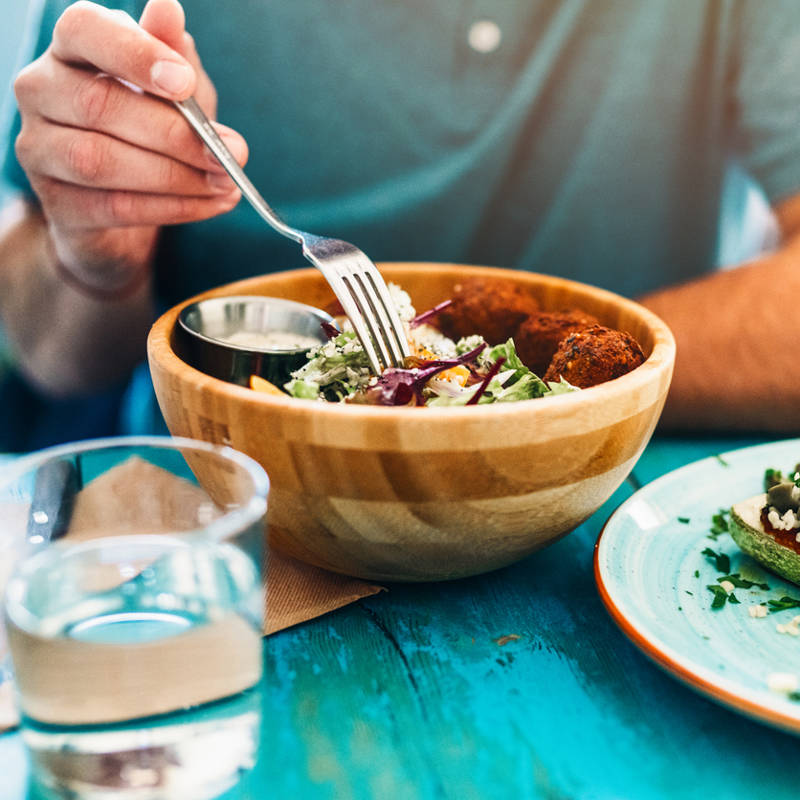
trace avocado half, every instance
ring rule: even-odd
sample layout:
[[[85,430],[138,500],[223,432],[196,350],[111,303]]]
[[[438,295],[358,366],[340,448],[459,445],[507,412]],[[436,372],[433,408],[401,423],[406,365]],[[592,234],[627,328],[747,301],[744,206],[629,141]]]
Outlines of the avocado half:
[[[732,537],[740,549],[771,571],[792,582],[800,585],[800,555],[790,548],[779,543],[764,529],[760,519],[761,511],[767,501],[767,495],[762,493],[732,506],[731,510],[729,530]]]

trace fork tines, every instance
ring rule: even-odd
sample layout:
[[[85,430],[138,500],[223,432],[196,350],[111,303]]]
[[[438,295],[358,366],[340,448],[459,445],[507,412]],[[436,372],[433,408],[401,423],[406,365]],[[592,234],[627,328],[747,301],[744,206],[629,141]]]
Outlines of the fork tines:
[[[405,330],[385,281],[373,263],[362,251],[350,244],[339,240],[317,240],[304,246],[305,255],[318,267],[333,289],[362,344],[373,372],[378,375],[387,367],[402,366],[404,359],[410,352]]]
[[[358,259],[349,273],[342,275],[342,279],[355,299],[373,342],[376,346],[381,363],[385,366],[402,366],[404,359],[409,353],[408,343],[403,325],[397,313],[389,290],[382,277],[372,262],[365,257]]]

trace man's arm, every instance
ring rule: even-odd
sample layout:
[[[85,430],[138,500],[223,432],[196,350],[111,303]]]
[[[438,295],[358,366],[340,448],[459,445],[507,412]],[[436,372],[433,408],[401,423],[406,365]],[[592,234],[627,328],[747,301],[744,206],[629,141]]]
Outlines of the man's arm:
[[[192,39],[184,29],[184,12],[177,0],[149,0],[138,25],[127,15],[82,0],[68,7],[56,23],[50,48],[18,75],[15,85],[21,123],[15,151],[38,202],[19,206],[20,211],[0,229],[0,319],[23,372],[48,394],[63,395],[99,389],[123,377],[143,354],[147,329],[152,320],[151,273],[154,252],[161,226],[205,219],[232,209],[240,193],[169,101],[194,95],[213,119],[217,95],[201,64]],[[248,149],[240,135],[219,125],[219,132],[243,164]]]
[[[44,218],[32,204],[20,199],[8,205],[0,218],[0,318],[21,370],[32,383],[48,394],[58,396],[88,392],[110,385],[123,378],[144,355],[146,335],[153,318],[149,274],[118,300],[93,298],[66,281],[57,270],[52,244]]]
[[[640,299],[671,327],[677,342],[676,370],[662,421],[662,428],[676,430],[759,430],[780,433],[800,430],[800,384],[796,344],[800,335],[800,195],[795,195],[773,208],[782,234],[779,249],[743,266],[720,272],[679,286],[663,289]]]

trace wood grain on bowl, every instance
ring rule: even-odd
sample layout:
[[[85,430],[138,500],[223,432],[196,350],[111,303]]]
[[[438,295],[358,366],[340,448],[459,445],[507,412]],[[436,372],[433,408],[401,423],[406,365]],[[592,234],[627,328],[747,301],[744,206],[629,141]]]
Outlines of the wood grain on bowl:
[[[171,433],[230,445],[254,457],[267,469],[271,482],[269,522],[271,544],[288,554],[326,568],[375,580],[429,580],[458,577],[504,566],[569,532],[598,508],[624,480],[652,434],[668,391],[675,355],[675,343],[667,327],[650,312],[632,301],[590,286],[543,275],[491,268],[435,264],[382,264],[384,276],[407,290],[419,311],[446,299],[455,283],[467,273],[504,278],[526,287],[544,309],[582,308],[605,325],[627,331],[637,339],[648,359],[625,376],[577,393],[506,404],[421,409],[333,404],[262,394],[209,377],[188,366],[174,354],[170,338],[181,305],[168,311],[154,325],[147,344],[150,366],[160,406]],[[201,295],[258,294],[289,298],[324,308],[333,296],[318,271],[307,269],[268,275],[231,284]]]

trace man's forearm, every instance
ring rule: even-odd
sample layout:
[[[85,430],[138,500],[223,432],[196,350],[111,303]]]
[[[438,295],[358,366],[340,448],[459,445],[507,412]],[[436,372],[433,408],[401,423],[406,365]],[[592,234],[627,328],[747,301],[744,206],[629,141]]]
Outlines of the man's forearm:
[[[661,424],[666,429],[723,430],[759,430],[785,433],[800,430],[800,382],[797,371],[796,343],[800,332],[800,235],[785,240],[781,249],[750,264],[717,273],[680,286],[665,289],[642,298],[643,303],[664,319],[671,328],[677,340],[676,370]]]
[[[119,300],[88,296],[59,272],[45,221],[37,210],[19,200],[3,212],[0,233],[0,319],[21,370],[31,381],[49,394],[66,395],[87,392],[110,385],[121,379],[144,355],[146,335],[153,316],[150,280],[144,280],[127,296]]]

